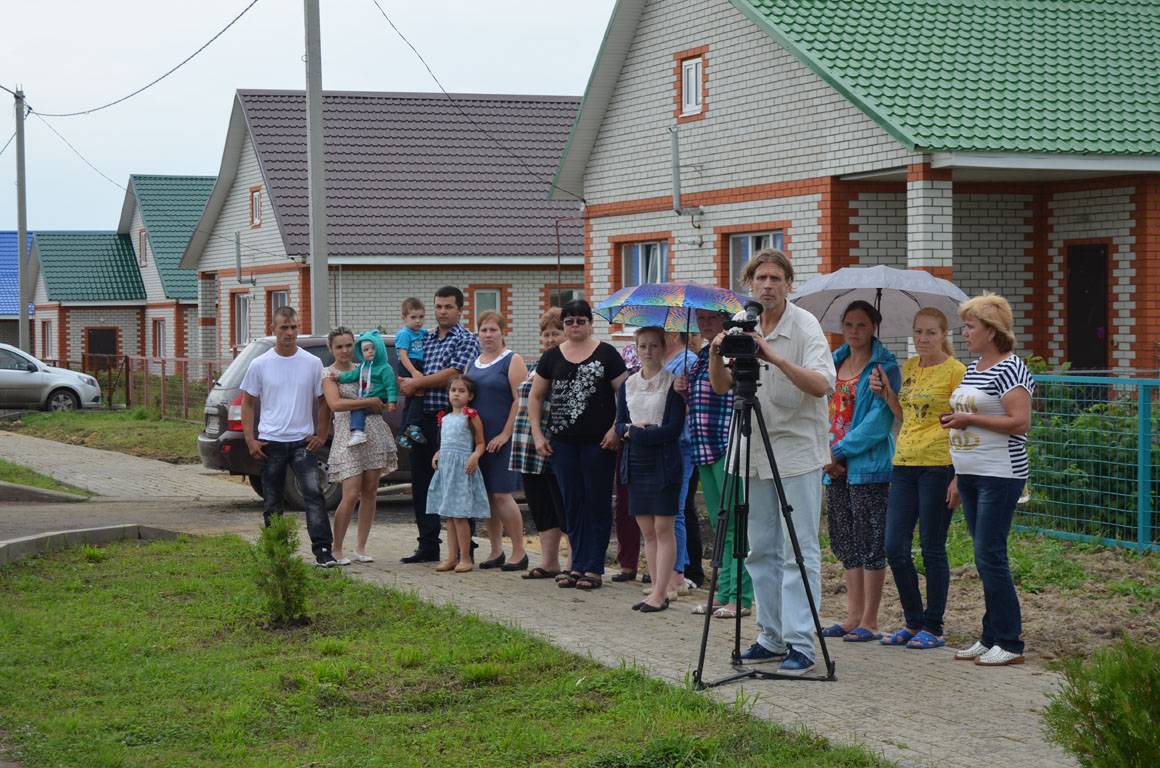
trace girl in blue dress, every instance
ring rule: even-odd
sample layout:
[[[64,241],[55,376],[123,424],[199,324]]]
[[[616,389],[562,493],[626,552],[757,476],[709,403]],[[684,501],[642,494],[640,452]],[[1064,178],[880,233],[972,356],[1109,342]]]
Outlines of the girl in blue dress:
[[[440,434],[440,447],[433,457],[432,465],[435,470],[428,488],[427,513],[441,516],[445,519],[448,536],[448,558],[434,570],[462,572],[472,571],[470,519],[486,519],[490,517],[488,498],[478,464],[485,447],[483,428],[477,412],[468,406],[475,396],[476,386],[470,377],[461,374],[450,378],[448,386],[448,397],[453,411],[439,414]]]

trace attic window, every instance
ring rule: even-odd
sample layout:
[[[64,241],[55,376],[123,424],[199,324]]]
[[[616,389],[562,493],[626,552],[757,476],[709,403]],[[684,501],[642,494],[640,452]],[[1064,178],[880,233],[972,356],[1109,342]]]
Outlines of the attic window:
[[[703,65],[702,59],[698,57],[682,61],[682,83],[681,92],[682,96],[681,111],[683,115],[699,114],[703,108],[701,84]]]
[[[701,46],[674,54],[675,65],[673,71],[675,79],[674,116],[679,123],[703,119],[707,110],[707,64],[708,46]]]
[[[148,262],[148,239],[145,228],[144,229],[139,230],[139,245],[138,249],[139,265],[141,267],[147,266]]]
[[[250,190],[250,224],[251,228],[260,228],[262,221],[262,196],[261,187],[252,187]]]

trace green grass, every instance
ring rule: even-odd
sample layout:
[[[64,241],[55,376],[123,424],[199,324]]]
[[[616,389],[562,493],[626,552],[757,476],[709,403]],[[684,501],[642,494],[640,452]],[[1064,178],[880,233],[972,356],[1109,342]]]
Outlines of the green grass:
[[[165,461],[171,463],[196,463],[198,459],[196,439],[201,428],[198,424],[159,418],[156,412],[136,409],[131,411],[105,412],[35,412],[24,415],[19,423],[8,424],[8,428],[27,435]]]
[[[78,495],[89,496],[96,495],[89,491],[62,484],[50,477],[36,472],[28,468],[0,459],[0,481],[35,487],[54,491],[65,492]]]
[[[662,684],[631,669],[609,669],[558,650],[519,631],[420,602],[416,597],[357,582],[341,573],[310,571],[312,624],[296,629],[267,629],[261,613],[262,600],[249,576],[252,547],[237,538],[227,536],[148,544],[121,543],[104,549],[105,560],[82,548],[0,567],[0,739],[24,765],[165,766],[372,765],[571,766],[575,768],[883,766],[861,749],[831,746],[805,732],[788,733],[748,716],[749,698],[727,707],[699,693]]]

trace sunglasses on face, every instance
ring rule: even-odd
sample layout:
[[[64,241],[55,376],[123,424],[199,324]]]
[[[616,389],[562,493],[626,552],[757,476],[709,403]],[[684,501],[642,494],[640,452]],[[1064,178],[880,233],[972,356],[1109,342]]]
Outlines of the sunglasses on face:
[[[563,324],[566,326],[574,326],[572,325],[582,326],[587,325],[588,319],[584,317],[570,317],[563,320]]]

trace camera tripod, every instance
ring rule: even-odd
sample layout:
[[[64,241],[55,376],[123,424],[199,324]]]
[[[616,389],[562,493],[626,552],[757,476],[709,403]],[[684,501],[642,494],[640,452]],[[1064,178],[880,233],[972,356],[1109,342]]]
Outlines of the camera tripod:
[[[829,655],[815,600],[811,590],[792,516],[792,508],[788,502],[760,405],[756,399],[757,361],[739,359],[734,360],[734,402],[726,454],[726,470],[717,513],[716,533],[711,563],[712,573],[697,666],[693,676],[695,687],[702,689],[717,686],[745,678],[830,681],[836,680],[834,663]],[[757,426],[768,459],[779,504],[811,611],[825,666],[825,674],[796,676],[744,666],[740,657],[741,647],[742,618],[739,603],[736,613],[731,665],[736,673],[716,680],[704,681],[703,672],[710,627],[713,616],[712,601],[717,590],[729,523],[733,525],[737,584],[740,591],[746,554],[749,507],[747,492],[741,501],[741,482],[748,477],[751,463],[752,416],[755,412],[757,417]],[[744,473],[741,466],[742,437],[746,438],[744,449]],[[781,601],[781,594],[765,598]]]

